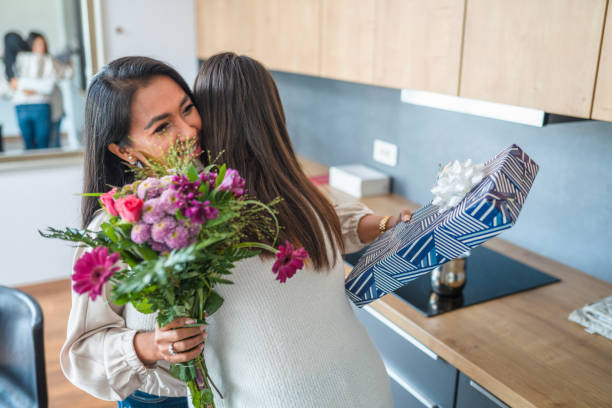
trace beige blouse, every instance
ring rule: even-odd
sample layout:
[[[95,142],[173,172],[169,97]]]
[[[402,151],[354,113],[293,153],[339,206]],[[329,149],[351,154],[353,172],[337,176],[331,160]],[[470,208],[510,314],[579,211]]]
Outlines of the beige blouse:
[[[282,285],[275,280],[271,270],[273,260],[264,260],[254,257],[237,263],[230,278],[235,284],[218,286],[217,290],[225,300],[223,307],[209,318],[208,337],[204,353],[211,376],[224,395],[223,401],[215,394],[215,402],[218,408],[230,407],[303,408],[316,406],[385,407],[392,407],[389,381],[381,359],[365,329],[357,319],[344,292],[344,262],[339,262],[329,271],[316,271],[306,268]],[[93,302],[86,296],[73,294],[66,341],[61,351],[60,361],[63,372],[73,384],[98,398],[108,400],[122,400],[137,390],[160,396],[183,396],[187,394],[186,387],[168,373],[169,362],[160,361],[153,367],[145,367],[136,355],[132,339],[138,331],[153,330],[156,316],[141,314],[130,305],[119,307],[107,301],[109,288],[105,287],[103,294]],[[341,222],[346,252],[353,252],[363,247],[357,235],[357,226],[360,218],[373,212],[359,202],[335,206]],[[97,216],[89,229],[98,229],[105,216]],[[77,249],[75,259],[81,256],[83,249]]]

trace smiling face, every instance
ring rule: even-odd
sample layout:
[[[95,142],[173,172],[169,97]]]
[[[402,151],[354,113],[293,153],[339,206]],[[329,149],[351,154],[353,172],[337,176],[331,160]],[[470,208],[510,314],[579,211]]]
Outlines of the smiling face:
[[[147,84],[136,91],[132,98],[130,115],[131,119],[129,137],[129,143],[121,148],[115,144],[108,145],[109,150],[127,162],[139,161],[146,164],[146,157],[151,157],[159,161],[163,160],[170,147],[174,145],[177,138],[183,141],[195,139],[196,147],[195,155],[199,155],[201,151],[198,140],[202,125],[200,116],[192,101],[179,85],[170,78],[165,76],[155,76]]]

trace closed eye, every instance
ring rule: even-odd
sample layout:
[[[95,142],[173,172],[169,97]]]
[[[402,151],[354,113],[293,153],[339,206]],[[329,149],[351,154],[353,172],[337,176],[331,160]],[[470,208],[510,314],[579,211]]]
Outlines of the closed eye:
[[[185,115],[190,114],[194,107],[194,104],[190,104],[184,108],[183,113]]]
[[[165,122],[161,124],[155,129],[154,133],[162,133],[168,129],[169,123],[167,122]]]

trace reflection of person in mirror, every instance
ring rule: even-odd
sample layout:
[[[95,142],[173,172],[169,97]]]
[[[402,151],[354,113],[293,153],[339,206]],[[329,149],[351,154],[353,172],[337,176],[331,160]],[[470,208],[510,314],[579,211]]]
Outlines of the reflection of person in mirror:
[[[62,93],[60,89],[58,81],[71,78],[73,74],[73,70],[70,63],[66,64],[62,63],[57,60],[52,58],[53,66],[56,80],[53,87],[50,97],[51,121],[51,125],[49,135],[49,142],[48,146],[53,148],[61,146],[60,127],[62,119],[64,115]],[[28,36],[27,42],[32,52],[49,57],[46,40],[43,35],[37,32],[30,32]]]
[[[61,94],[57,85],[58,80],[72,75],[72,67],[56,63],[48,53],[48,48],[45,38],[37,33],[32,33],[29,38],[30,44],[26,43],[17,33],[8,33],[5,37],[5,67],[7,79],[13,91],[12,99],[15,106],[19,125],[26,149],[45,148],[50,147],[53,123],[57,125],[63,114]],[[52,142],[57,145],[57,141]]]

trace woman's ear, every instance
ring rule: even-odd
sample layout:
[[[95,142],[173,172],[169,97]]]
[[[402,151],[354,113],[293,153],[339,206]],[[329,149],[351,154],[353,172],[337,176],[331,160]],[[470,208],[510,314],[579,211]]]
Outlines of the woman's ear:
[[[132,153],[129,152],[129,150],[125,149],[114,143],[111,143],[108,147],[109,151],[117,156],[121,159],[128,163],[135,164],[137,160]]]

